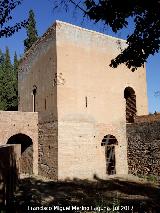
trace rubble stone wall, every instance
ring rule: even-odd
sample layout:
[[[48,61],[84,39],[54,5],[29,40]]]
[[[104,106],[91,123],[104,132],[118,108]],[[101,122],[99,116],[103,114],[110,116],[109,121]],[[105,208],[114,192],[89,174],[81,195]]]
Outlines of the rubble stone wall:
[[[30,145],[21,155],[20,165],[20,169],[21,173],[33,174],[33,145]]]
[[[40,115],[39,113],[39,123],[38,127],[39,127],[38,133],[39,143],[39,158],[38,162],[39,167],[38,171],[39,175],[55,180],[57,180],[58,176],[58,141],[57,136],[58,138],[58,132],[57,121],[52,119],[53,118],[52,115],[47,114],[45,115],[41,113]],[[44,118],[45,116],[45,120]]]
[[[151,122],[143,122],[135,124],[128,124],[127,127],[128,151],[128,157],[129,173],[137,175],[153,175],[160,176],[160,119],[159,121]]]

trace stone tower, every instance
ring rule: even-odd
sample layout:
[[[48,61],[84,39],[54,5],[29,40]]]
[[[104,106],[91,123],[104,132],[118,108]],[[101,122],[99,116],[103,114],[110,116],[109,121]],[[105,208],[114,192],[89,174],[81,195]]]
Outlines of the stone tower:
[[[38,173],[54,179],[77,178],[86,178],[91,179],[96,175],[104,179],[106,175],[117,174],[119,175],[128,173],[126,132],[126,122],[134,122],[134,115],[142,115],[148,113],[147,104],[146,81],[146,73],[145,68],[139,68],[138,71],[132,72],[125,67],[125,65],[121,65],[116,69],[109,67],[110,61],[120,53],[120,46],[125,49],[126,45],[124,40],[119,39],[58,21],[31,47],[24,57],[21,64],[19,74],[19,111],[30,112],[34,111],[38,112],[39,121],[38,144],[38,150],[39,154],[38,161]]]

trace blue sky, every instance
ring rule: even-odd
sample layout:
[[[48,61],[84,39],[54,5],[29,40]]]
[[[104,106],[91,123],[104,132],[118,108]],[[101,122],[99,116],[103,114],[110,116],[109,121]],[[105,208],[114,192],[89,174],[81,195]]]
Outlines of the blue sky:
[[[75,15],[73,8],[70,8],[68,12],[66,13],[63,8],[55,10],[53,10],[53,4],[54,0],[23,0],[22,5],[18,6],[12,13],[13,19],[9,24],[15,23],[27,18],[29,10],[34,9],[37,26],[39,36],[43,35],[43,34],[48,28],[48,27],[52,25],[56,19],[74,24],[79,26],[98,31],[114,36],[119,37],[125,39],[127,34],[132,32],[133,28],[132,24],[127,28],[119,32],[115,35],[108,26],[104,30],[104,25],[100,24],[96,24],[86,19],[84,21],[82,14],[78,11]],[[149,57],[148,61],[146,65],[147,69],[147,84],[148,100],[149,112],[160,111],[160,96],[155,97],[154,92],[160,90],[160,77],[159,73],[160,65],[160,53],[156,54],[156,55]],[[3,52],[6,46],[8,46],[10,50],[11,57],[13,58],[14,52],[16,51],[18,55],[22,55],[24,51],[23,41],[26,37],[26,33],[25,29],[23,29],[9,38],[1,38],[0,43],[0,48]]]

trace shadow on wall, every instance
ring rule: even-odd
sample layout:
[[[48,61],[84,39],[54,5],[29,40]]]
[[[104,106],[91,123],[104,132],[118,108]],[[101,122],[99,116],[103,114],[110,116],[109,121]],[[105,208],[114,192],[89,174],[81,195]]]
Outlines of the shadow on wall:
[[[33,173],[33,146],[32,139],[28,136],[24,134],[19,133],[19,134],[14,135],[10,137],[7,143],[8,144],[20,144],[21,146],[21,151],[20,168],[20,173],[34,174]]]
[[[19,168],[18,167],[20,155],[20,146],[8,145],[4,146],[0,146],[0,207],[5,206],[10,206],[13,200],[14,193],[16,189],[16,185],[18,180],[19,173],[18,172]]]
[[[73,180],[59,181],[58,182],[33,178],[29,178],[21,179],[20,188],[16,193],[15,204],[14,209],[19,213],[28,211],[28,207],[39,207],[44,206],[48,207],[57,208],[51,210],[54,211],[58,210],[61,212],[58,208],[60,207],[77,206],[91,206],[95,207],[100,206],[113,206],[115,204],[119,206],[129,206],[130,209],[133,205],[134,212],[144,213],[145,212],[159,212],[160,207],[159,200],[160,194],[160,190],[159,186],[155,186],[150,183],[131,181],[123,179],[113,178],[115,179],[102,180],[95,176],[95,181],[82,180],[76,179]],[[75,212],[75,208],[73,211],[70,208],[70,212]],[[95,211],[89,211],[89,210],[85,212],[97,212]],[[132,212],[130,211],[119,211],[122,212]]]

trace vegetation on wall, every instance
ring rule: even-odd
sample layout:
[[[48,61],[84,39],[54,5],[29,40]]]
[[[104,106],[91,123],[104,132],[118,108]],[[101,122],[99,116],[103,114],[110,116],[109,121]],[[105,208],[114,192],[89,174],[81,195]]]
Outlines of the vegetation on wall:
[[[18,61],[16,53],[15,52],[14,61],[13,65],[12,63],[11,63],[9,50],[6,46],[6,50],[5,53],[2,53],[1,49],[0,52],[0,110],[11,111],[16,111],[18,108],[18,78]]]

